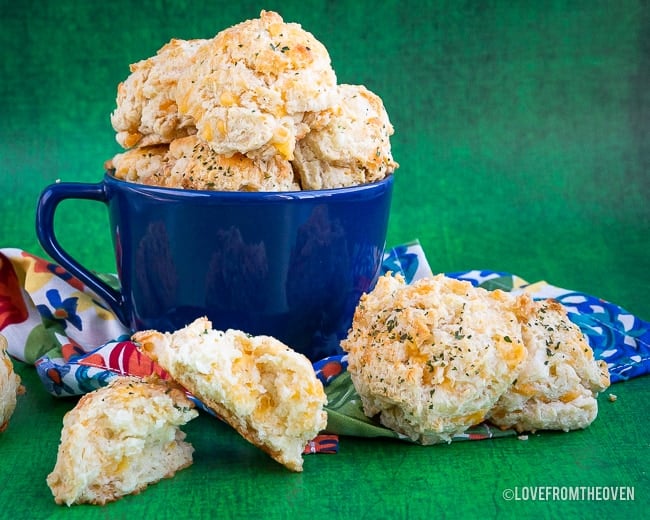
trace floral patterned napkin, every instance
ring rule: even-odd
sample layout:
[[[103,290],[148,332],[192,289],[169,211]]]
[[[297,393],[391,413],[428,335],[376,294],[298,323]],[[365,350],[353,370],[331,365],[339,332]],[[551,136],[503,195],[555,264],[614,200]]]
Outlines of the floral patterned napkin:
[[[129,338],[131,332],[120,323],[101,299],[58,265],[18,249],[0,249],[0,333],[8,339],[9,354],[23,362],[34,365],[46,390],[54,396],[70,396],[81,395],[105,385],[114,377],[125,374],[144,376],[154,373],[167,377],[163,369],[138,351]],[[486,288],[528,292],[535,298],[553,297],[566,306],[570,317],[585,333],[596,356],[608,363],[612,383],[650,373],[650,324],[614,304],[589,295],[556,287],[544,282],[529,283],[515,275],[503,272],[475,270],[445,274]],[[332,453],[338,450],[338,435],[401,438],[397,434],[364,415],[357,395],[346,370],[347,360],[344,354],[315,362],[314,367],[328,394],[328,429],[332,435],[319,436],[305,448],[305,453]],[[384,254],[383,270],[402,274],[409,283],[432,273],[420,244],[416,241],[395,247]],[[514,435],[514,430],[503,431],[488,424],[482,424],[469,430],[453,440],[469,440]],[[107,282],[117,285],[116,276],[103,275]]]

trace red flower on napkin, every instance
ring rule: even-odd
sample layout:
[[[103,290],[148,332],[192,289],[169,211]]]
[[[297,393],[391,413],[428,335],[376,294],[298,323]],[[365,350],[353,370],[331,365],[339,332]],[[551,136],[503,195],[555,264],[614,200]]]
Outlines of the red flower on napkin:
[[[140,352],[132,341],[122,341],[115,344],[110,345],[110,348],[104,347],[76,360],[80,365],[91,366],[97,368],[107,369],[120,375],[128,375],[140,377],[146,377],[155,374],[164,379],[169,377],[166,371],[151,359]]]
[[[21,285],[10,261],[4,255],[0,255],[0,331],[9,325],[24,322],[28,316],[28,311],[21,292]]]

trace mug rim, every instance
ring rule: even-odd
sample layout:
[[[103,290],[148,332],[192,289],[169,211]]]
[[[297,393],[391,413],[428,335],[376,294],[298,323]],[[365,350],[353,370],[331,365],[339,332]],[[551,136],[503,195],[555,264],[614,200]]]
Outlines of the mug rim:
[[[249,191],[201,190],[147,185],[115,177],[110,170],[105,170],[104,181],[113,184],[123,186],[133,191],[154,195],[162,195],[183,198],[203,198],[218,197],[227,199],[254,200],[277,200],[322,198],[357,194],[361,195],[365,192],[371,192],[390,187],[394,179],[393,173],[380,180],[368,183],[351,186],[311,190],[277,191]]]

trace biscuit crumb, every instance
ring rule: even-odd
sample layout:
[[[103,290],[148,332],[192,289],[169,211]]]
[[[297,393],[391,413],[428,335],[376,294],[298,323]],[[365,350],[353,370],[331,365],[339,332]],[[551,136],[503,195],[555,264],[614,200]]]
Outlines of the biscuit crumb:
[[[610,394],[612,393],[608,394],[608,400],[611,402],[616,402],[617,400],[617,395],[615,394]]]
[[[522,441],[527,441],[528,439],[528,435],[519,435],[517,438]]]

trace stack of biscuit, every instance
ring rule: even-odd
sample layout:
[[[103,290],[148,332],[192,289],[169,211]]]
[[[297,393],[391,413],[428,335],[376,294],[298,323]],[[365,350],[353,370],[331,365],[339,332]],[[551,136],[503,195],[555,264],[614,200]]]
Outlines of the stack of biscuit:
[[[286,23],[276,12],[262,11],[258,19],[248,20],[219,32],[214,38],[202,40],[171,40],[154,56],[131,65],[131,73],[118,87],[116,106],[111,119],[118,143],[127,150],[116,155],[105,165],[118,178],[145,184],[186,189],[232,191],[287,191],[335,188],[374,182],[391,174],[398,166],[391,154],[390,139],[393,129],[381,99],[361,85],[339,85],[326,47],[297,23]]]
[[[605,363],[594,359],[593,352],[578,326],[571,322],[564,307],[554,300],[535,301],[526,294],[516,295],[499,290],[489,291],[466,282],[439,275],[419,280],[410,285],[405,284],[403,277],[388,274],[380,278],[374,290],[363,296],[356,310],[352,326],[342,346],[348,353],[349,371],[366,415],[378,418],[382,424],[423,445],[444,442],[487,420],[503,428],[512,428],[520,432],[548,429],[570,430],[587,427],[597,416],[597,394],[609,387],[609,373]]]

